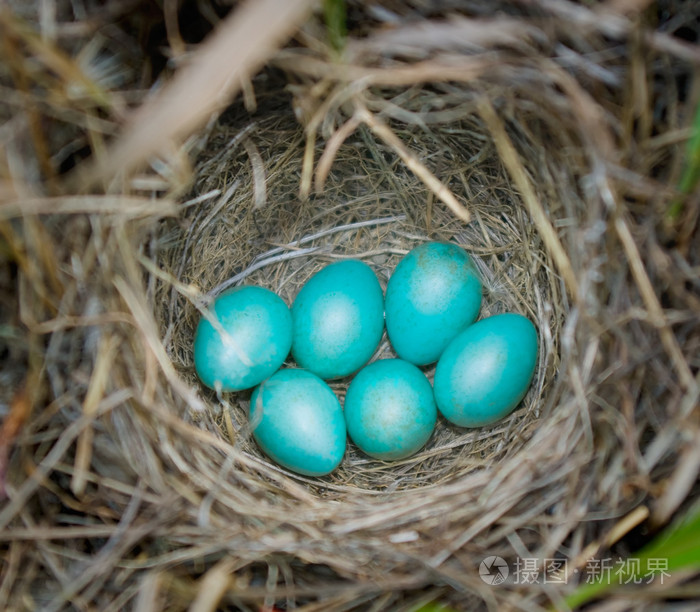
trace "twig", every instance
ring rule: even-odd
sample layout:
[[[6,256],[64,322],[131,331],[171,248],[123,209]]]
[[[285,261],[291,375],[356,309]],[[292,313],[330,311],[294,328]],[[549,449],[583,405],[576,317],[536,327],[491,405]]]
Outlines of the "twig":
[[[389,217],[353,223],[334,227],[306,236],[283,247],[277,247],[257,257],[249,267],[215,287],[206,294],[206,298],[213,298],[226,289],[234,285],[261,268],[287,260],[308,255],[323,250],[323,247],[312,247],[304,249],[297,249],[300,246],[322,237],[341,232],[349,231],[365,227],[373,226],[395,222],[402,220],[406,217],[402,216]],[[287,253],[282,253],[287,249],[296,249]]]
[[[103,340],[99,348],[94,369],[83,404],[83,414],[90,419],[94,419],[98,406],[104,395],[108,383],[114,356],[118,347],[118,342],[115,336],[110,336],[108,340]],[[71,489],[76,496],[81,496],[84,492],[87,481],[86,475],[89,470],[92,454],[92,448],[94,432],[90,421],[80,435],[77,441],[73,475],[71,481]]]
[[[635,508],[616,523],[608,532],[604,538],[591,542],[583,549],[579,555],[568,564],[568,572],[576,572],[598,553],[603,546],[610,547],[649,517],[649,509],[643,505]],[[567,574],[566,578],[571,577]]]
[[[321,193],[325,185],[325,181],[327,177],[339,149],[345,141],[357,128],[362,122],[361,118],[355,114],[344,124],[337,130],[327,142],[325,149],[318,162],[315,174],[315,188],[317,193]]]
[[[700,430],[696,429],[690,435],[680,454],[680,458],[671,475],[666,482],[664,493],[657,501],[654,507],[652,517],[652,523],[656,525],[662,525],[667,522],[685,499],[690,495],[692,488],[696,485],[700,468]]]
[[[321,247],[311,247],[286,253],[285,253],[259,261],[241,272],[228,279],[205,294],[207,298],[214,298],[223,291],[239,282],[257,270],[272,264],[299,257],[308,255],[321,250]]]
[[[195,53],[188,64],[177,73],[173,81],[136,111],[123,135],[105,156],[93,164],[84,164],[75,178],[79,189],[86,190],[97,184],[111,182],[113,178],[128,172],[172,143],[187,137],[212,115],[225,107],[240,88],[243,78],[248,78],[262,66],[305,17],[313,5],[312,0],[260,0],[242,4]]]
[[[177,374],[160,341],[152,315],[128,283],[121,277],[116,277],[114,281],[114,285],[124,300],[132,314],[136,324],[140,329],[144,341],[155,357],[163,373],[171,386],[186,402],[194,412],[205,412],[205,406],[203,402],[184,382]]]
[[[364,89],[372,85],[397,86],[413,86],[420,83],[451,82],[449,81],[468,82],[501,65],[496,57],[472,57],[455,54],[443,54],[434,60],[429,60],[388,68],[379,68],[348,64],[336,64],[312,57],[303,56],[293,51],[281,51],[272,62],[276,66],[293,73],[319,79],[332,78],[340,82],[355,84],[358,89]]]
[[[323,237],[337,233],[359,229],[365,227],[369,227],[392,223],[400,223],[406,219],[406,215],[398,215],[394,216],[381,218],[351,223],[337,226],[333,226],[313,234],[307,235],[296,241],[291,242],[286,245],[274,248],[256,257],[254,261],[256,261],[284,251],[298,247]]]
[[[84,196],[75,196],[14,199],[0,202],[0,221],[6,220],[27,215],[58,214],[66,215],[88,213],[121,215],[134,218],[171,216],[176,214],[177,210],[175,203],[167,199],[161,199],[155,200],[123,195],[89,195]]]
[[[266,180],[264,163],[258,149],[250,138],[244,138],[243,145],[249,158],[251,165],[253,177],[254,197],[254,209],[261,209],[267,202]]]
[[[465,223],[471,222],[471,214],[457,199],[453,193],[413,154],[387,125],[367,109],[360,101],[356,101],[356,117],[363,122],[379,137],[396,152],[409,169],[445,204],[449,207],[456,216]]]
[[[636,244],[627,224],[620,213],[616,212],[616,217],[614,223],[615,229],[621,241],[631,269],[633,276],[652,319],[653,324],[659,329],[659,334],[664,348],[669,355],[680,378],[680,382],[685,389],[690,390],[696,384],[695,379],[675,336],[665,316],[664,311],[645,268]],[[610,194],[612,187],[606,182],[606,188]]]
[[[577,301],[580,292],[577,279],[570,261],[529,180],[516,151],[501,121],[496,114],[490,102],[486,99],[482,99],[479,103],[479,113],[485,121],[491,132],[499,154],[506,168],[521,194],[526,207],[536,226],[574,300]]]

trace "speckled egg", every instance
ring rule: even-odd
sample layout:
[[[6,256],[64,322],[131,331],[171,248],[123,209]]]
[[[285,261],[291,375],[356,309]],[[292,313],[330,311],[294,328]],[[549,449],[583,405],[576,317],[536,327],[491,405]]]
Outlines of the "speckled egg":
[[[462,427],[477,427],[490,424],[505,417],[521,402],[529,387],[535,371],[538,351],[538,339],[534,325],[526,318],[518,314],[506,313],[484,319],[470,326],[451,341],[438,362],[434,379],[434,391],[438,409],[451,422]]]
[[[376,275],[369,266],[359,260],[345,260],[327,266],[311,277],[299,292],[292,306],[293,328],[292,354],[298,365],[325,379],[339,378],[353,373],[369,361],[381,340],[384,322],[384,303],[382,290]]]
[[[310,476],[321,476],[330,473],[340,464],[346,450],[346,425],[340,404],[334,392],[323,380],[308,371],[297,369],[281,369],[254,390],[250,401],[249,422],[255,439],[262,450],[272,459],[280,465],[299,474]]]
[[[409,252],[398,264],[388,283],[385,303],[387,332],[390,341],[399,357],[417,365],[425,365],[437,361],[449,342],[460,332],[476,320],[481,304],[482,290],[480,281],[472,260],[462,248],[452,243],[432,242],[421,245]]]
[[[289,309],[282,299],[270,290],[254,286],[243,286],[228,291],[219,296],[208,309],[208,314],[201,319],[196,330],[194,342],[194,362],[196,371],[201,381],[207,386],[214,389],[220,384],[222,392],[235,391],[254,387],[277,370],[282,364],[289,353],[292,341],[292,317]]]
[[[378,459],[393,460],[409,457],[421,449],[430,437],[436,424],[437,412],[431,385],[423,372],[410,363],[399,359],[387,359],[374,362],[363,368],[355,377],[347,390],[344,407],[345,417],[349,436],[358,447],[367,454]]]

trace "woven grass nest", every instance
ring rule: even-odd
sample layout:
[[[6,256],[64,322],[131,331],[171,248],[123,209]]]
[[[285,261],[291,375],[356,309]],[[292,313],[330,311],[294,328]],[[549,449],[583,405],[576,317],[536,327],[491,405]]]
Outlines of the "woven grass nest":
[[[47,1],[0,8],[2,153],[0,160],[0,355],[0,464],[2,479],[0,608],[8,610],[569,610],[595,559],[627,559],[694,504],[700,463],[699,377],[700,335],[700,193],[679,190],[700,83],[699,8],[695,3],[638,1],[601,3],[359,0],[318,5],[309,1],[162,3],[162,7],[109,0],[93,10],[79,2]],[[423,451],[398,463],[372,460],[351,445],[339,469],[326,478],[302,478],[273,465],[256,447],[245,424],[249,393],[218,394],[201,386],[193,370],[192,339],[201,309],[225,287],[249,282],[276,290],[289,305],[310,275],[338,258],[357,257],[375,269],[383,287],[402,254],[427,240],[452,240],[472,255],[484,283],[482,317],[504,311],[521,312],[537,325],[540,341],[537,373],[527,396],[515,413],[489,428],[460,429],[442,420]],[[648,610],[700,598],[692,569],[639,584],[614,587],[592,605],[611,610]],[[480,576],[481,562],[495,555],[508,563],[511,578],[494,586]],[[564,580],[544,580],[551,559],[566,560]],[[374,358],[394,356],[385,336]],[[529,581],[517,572],[528,562],[539,574]],[[349,379],[331,383],[341,400]]]

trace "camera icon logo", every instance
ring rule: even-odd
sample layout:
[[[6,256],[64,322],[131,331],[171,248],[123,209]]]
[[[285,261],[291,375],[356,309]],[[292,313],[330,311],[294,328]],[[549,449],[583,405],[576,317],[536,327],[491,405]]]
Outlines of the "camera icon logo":
[[[496,556],[489,556],[482,561],[479,568],[479,573],[481,578],[485,583],[493,586],[502,584],[507,578],[509,574],[509,567],[507,563],[503,558]]]

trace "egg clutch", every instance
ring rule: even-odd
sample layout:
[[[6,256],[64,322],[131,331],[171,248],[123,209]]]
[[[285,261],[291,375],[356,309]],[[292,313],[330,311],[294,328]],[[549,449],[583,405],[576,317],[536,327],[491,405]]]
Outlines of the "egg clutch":
[[[429,242],[412,250],[397,264],[384,293],[372,268],[358,260],[344,260],[328,265],[311,277],[298,293],[291,308],[275,293],[259,286],[242,286],[223,293],[212,303],[198,324],[194,340],[194,365],[199,378],[208,387],[224,392],[254,388],[250,401],[249,421],[253,436],[262,450],[279,465],[306,476],[323,476],[333,471],[343,459],[348,436],[367,455],[387,461],[409,457],[424,447],[436,425],[438,411],[453,424],[462,427],[486,426],[508,415],[526,395],[535,371],[539,343],[534,325],[520,314],[503,313],[477,321],[482,301],[482,286],[473,262],[464,250],[453,243]],[[370,361],[380,343],[385,329],[398,358]],[[352,376],[343,405],[325,381]],[[432,385],[419,367],[437,363]],[[290,353],[299,368],[281,368]]]

